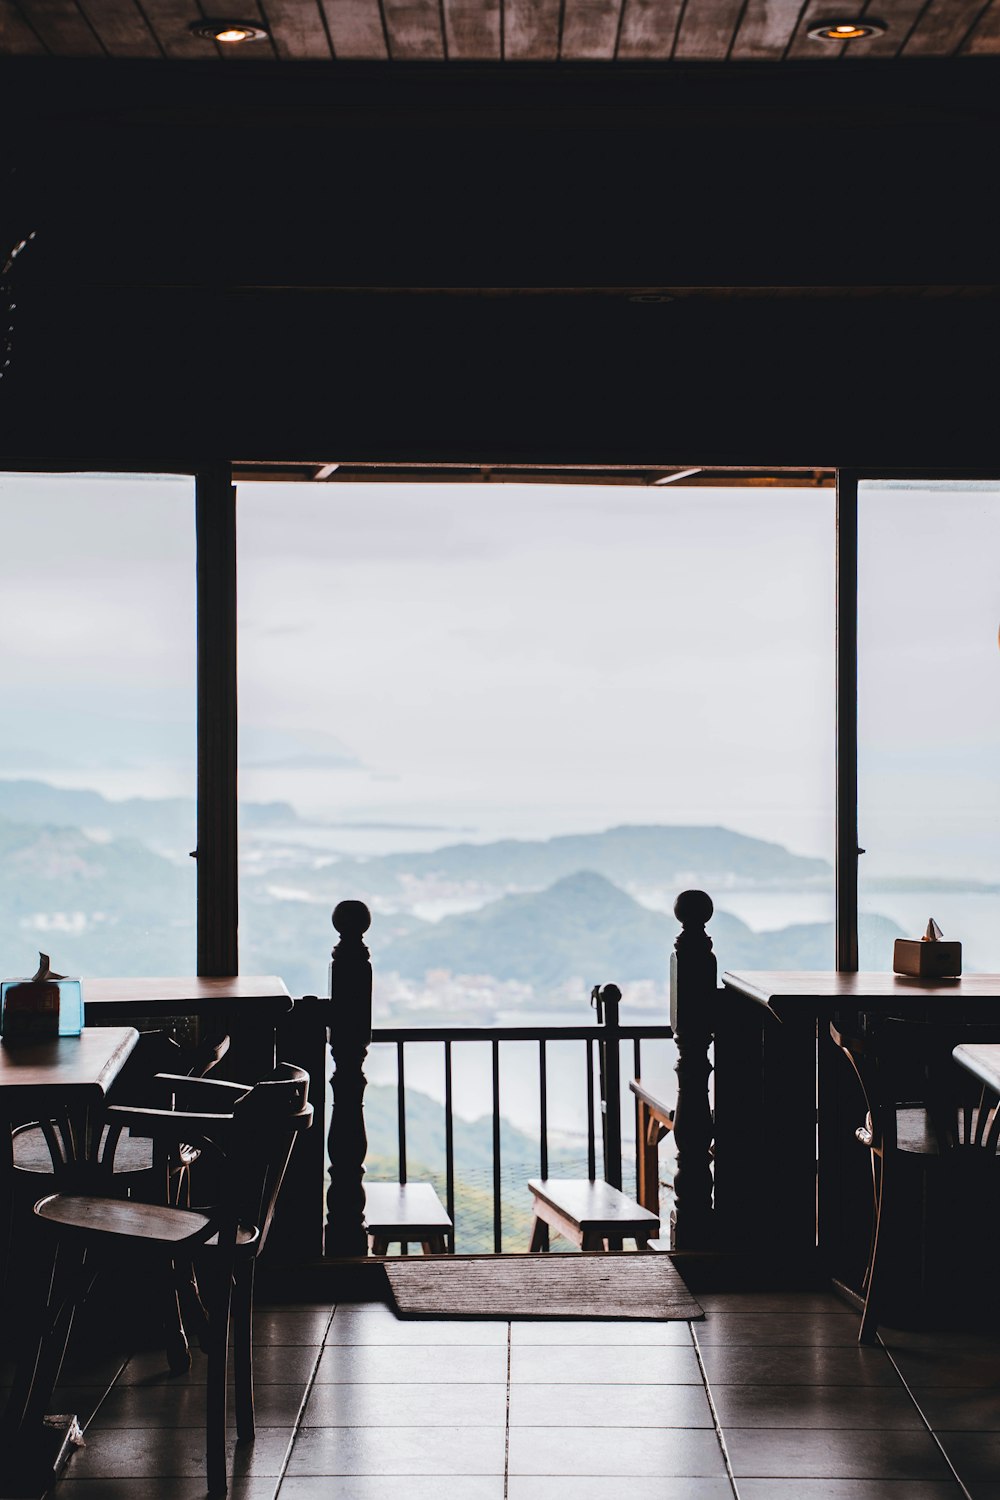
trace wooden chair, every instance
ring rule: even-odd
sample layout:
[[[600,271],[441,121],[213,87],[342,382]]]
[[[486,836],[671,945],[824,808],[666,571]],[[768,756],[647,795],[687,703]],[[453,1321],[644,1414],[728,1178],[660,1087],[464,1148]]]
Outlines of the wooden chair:
[[[868,1033],[849,1035],[831,1023],[831,1037],[850,1063],[861,1087],[867,1113],[854,1135],[871,1153],[873,1200],[871,1247],[862,1288],[864,1303],[858,1341],[864,1345],[875,1341],[893,1265],[887,1243],[895,1236],[902,1210],[906,1176],[915,1168],[923,1174],[922,1194],[926,1202],[928,1183],[933,1176],[939,1209],[934,1217],[950,1240],[964,1239],[960,1226],[968,1209],[992,1205],[1000,1121],[998,1108],[986,1106],[982,1092],[955,1066],[950,1051],[959,1041],[998,1040],[998,1026],[941,1025],[891,1018],[874,1023]],[[977,1237],[973,1233],[964,1248],[971,1251]],[[924,1222],[924,1240],[933,1225]]]
[[[40,1327],[21,1359],[8,1413],[8,1433],[38,1425],[58,1376],[75,1310],[101,1270],[119,1260],[131,1265],[145,1259],[153,1274],[182,1256],[196,1257],[210,1279],[206,1440],[208,1490],[212,1493],[226,1492],[226,1389],[230,1320],[234,1321],[236,1430],[240,1441],[253,1440],[252,1307],[255,1261],[266,1240],[277,1196],[297,1135],[311,1124],[313,1111],[308,1102],[309,1076],[300,1069],[280,1063],[271,1077],[251,1087],[178,1077],[158,1079],[167,1098],[165,1108],[108,1107],[109,1133],[124,1128],[170,1150],[180,1141],[192,1143],[219,1165],[219,1194],[213,1206],[199,1210],[93,1194],[52,1193],[35,1204],[35,1215],[56,1236],[56,1262]]]
[[[365,1218],[371,1254],[385,1256],[390,1243],[399,1242],[405,1255],[409,1243],[420,1243],[424,1254],[441,1254],[453,1247],[453,1223],[431,1183],[369,1182],[365,1181]]]

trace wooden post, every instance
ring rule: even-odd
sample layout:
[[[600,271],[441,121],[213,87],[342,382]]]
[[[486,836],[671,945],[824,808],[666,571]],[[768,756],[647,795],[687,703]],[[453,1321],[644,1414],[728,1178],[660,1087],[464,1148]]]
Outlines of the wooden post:
[[[677,1048],[678,1091],[674,1120],[677,1160],[674,1182],[675,1204],[671,1218],[671,1244],[674,1249],[710,1249],[714,1240],[713,1183],[710,1157],[714,1128],[707,1087],[711,1070],[708,1055],[714,1029],[717,988],[717,962],[705,926],[715,910],[709,895],[695,889],[679,894],[673,912],[682,925],[671,960],[671,1023]]]
[[[372,922],[370,912],[361,901],[350,900],[339,902],[331,918],[340,938],[332,953],[330,968],[330,1043],[333,1062],[333,1102],[329,1136],[330,1185],[327,1197],[326,1256],[365,1256],[368,1248],[365,1220],[364,1166],[367,1148],[363,1103],[366,1084],[364,1063],[371,1040],[372,974],[369,951],[362,938]]]
[[[304,1068],[310,1076],[309,1101],[314,1109],[313,1126],[299,1137],[287,1169],[265,1253],[273,1259],[292,1264],[319,1258],[323,1252],[324,1215],[320,1187],[325,1169],[326,1148],[325,1129],[326,1100],[329,1071],[328,1030],[330,1003],[327,998],[307,995],[297,1000],[291,1013],[280,1023],[277,1047],[279,1059]]]

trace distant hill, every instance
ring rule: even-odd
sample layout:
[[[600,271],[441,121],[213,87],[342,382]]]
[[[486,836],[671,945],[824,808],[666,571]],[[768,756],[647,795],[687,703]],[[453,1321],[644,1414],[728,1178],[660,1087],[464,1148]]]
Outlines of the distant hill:
[[[196,836],[196,805],[193,798],[130,798],[113,801],[91,790],[57,787],[41,781],[25,779],[0,779],[0,817],[18,824],[80,829],[110,837],[128,837],[167,849],[193,848]],[[289,803],[241,803],[240,818],[245,827],[256,828],[297,823],[299,818]]]
[[[328,884],[347,895],[388,897],[405,895],[416,882],[493,893],[544,888],[582,870],[592,871],[629,890],[668,888],[679,890],[694,884],[714,890],[734,885],[779,885],[828,880],[833,870],[825,860],[795,855],[782,846],[713,826],[624,826],[597,833],[560,836],[540,841],[506,840],[484,844],[459,843],[432,852],[399,854],[340,861],[327,873]]]
[[[498,979],[526,981],[541,989],[578,978],[587,984],[647,980],[664,981],[678,926],[675,918],[646,909],[604,877],[593,872],[578,872],[537,893],[506,896],[475,911],[441,919],[381,945],[374,924],[371,936],[375,964],[410,979],[422,979],[429,970],[444,969],[454,974],[489,974]],[[791,925],[778,931],[756,933],[730,913],[717,910],[708,928],[722,969],[829,968],[834,960],[833,923]],[[885,943],[900,930],[885,922]]]

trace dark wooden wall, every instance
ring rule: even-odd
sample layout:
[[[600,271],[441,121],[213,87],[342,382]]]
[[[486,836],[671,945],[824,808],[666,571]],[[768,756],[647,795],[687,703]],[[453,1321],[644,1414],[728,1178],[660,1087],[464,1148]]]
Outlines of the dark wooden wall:
[[[200,66],[22,61],[0,75],[0,126],[8,178],[0,212],[4,239],[33,227],[38,235],[20,260],[13,364],[0,388],[0,447],[11,456],[405,460],[988,466],[997,459],[995,352],[1000,331],[994,178],[1000,140],[1000,72],[994,59],[851,67],[623,68]],[[672,301],[633,300],[657,288]]]

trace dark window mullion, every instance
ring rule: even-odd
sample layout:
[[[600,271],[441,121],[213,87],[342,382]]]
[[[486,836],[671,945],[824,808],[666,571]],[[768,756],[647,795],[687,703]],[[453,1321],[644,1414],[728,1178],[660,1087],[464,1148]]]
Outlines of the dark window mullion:
[[[836,775],[836,965],[839,970],[858,971],[858,493],[858,477],[855,471],[837,470],[836,611],[836,672],[837,676]]]

